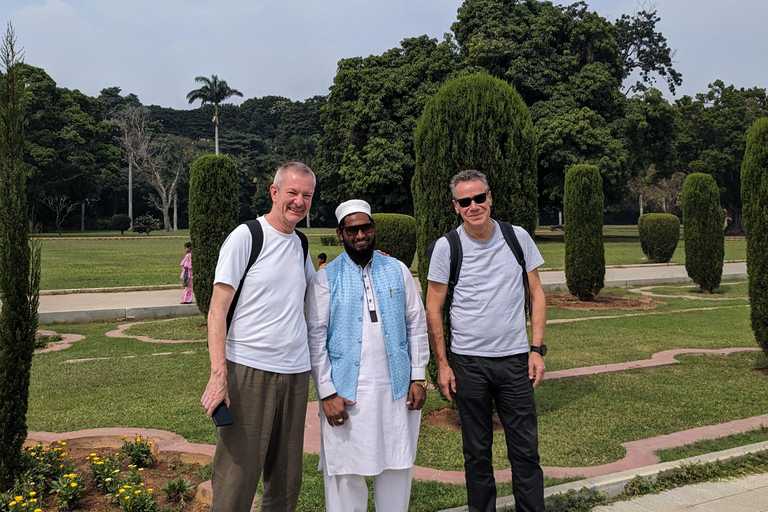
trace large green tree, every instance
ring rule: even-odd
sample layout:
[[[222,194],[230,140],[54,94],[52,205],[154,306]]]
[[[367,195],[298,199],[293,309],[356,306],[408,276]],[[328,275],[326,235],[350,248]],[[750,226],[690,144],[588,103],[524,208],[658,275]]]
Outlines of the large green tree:
[[[706,93],[698,93],[695,98],[685,96],[677,101],[675,107],[679,114],[681,126],[676,149],[679,159],[680,170],[688,173],[699,172],[712,175],[720,190],[720,201],[732,220],[727,229],[727,234],[743,234],[741,191],[741,169],[746,143],[746,132],[756,119],[768,116],[768,97],[764,88],[737,89],[734,85],[726,86],[722,80],[716,80]]]
[[[25,188],[28,170],[24,163],[24,80],[20,72],[22,56],[17,52],[15,34],[10,22],[0,48],[0,64],[4,68],[0,79],[0,298],[2,305],[0,312],[0,493],[9,490],[21,471],[21,450],[27,434],[26,416],[28,407],[30,372],[36,331],[38,324],[38,299],[40,272],[40,246],[30,243],[28,232],[29,215]]]
[[[218,136],[219,118],[219,112],[218,111],[220,103],[233,96],[243,97],[242,93],[236,89],[230,88],[225,80],[220,80],[217,75],[212,75],[210,78],[202,76],[195,77],[195,82],[203,84],[200,88],[190,91],[187,95],[188,102],[191,104],[199,100],[201,101],[201,107],[208,103],[214,105],[214,115],[212,120],[215,127],[215,155],[219,156],[219,140]]]
[[[320,113],[324,134],[318,145],[318,177],[323,186],[320,198],[334,206],[353,196],[367,200],[375,212],[412,214],[410,183],[415,167],[413,143],[413,131],[428,99],[435,94],[444,80],[454,75],[456,68],[456,47],[450,37],[441,42],[422,36],[403,40],[400,47],[389,50],[384,55],[341,59],[327,105]]]

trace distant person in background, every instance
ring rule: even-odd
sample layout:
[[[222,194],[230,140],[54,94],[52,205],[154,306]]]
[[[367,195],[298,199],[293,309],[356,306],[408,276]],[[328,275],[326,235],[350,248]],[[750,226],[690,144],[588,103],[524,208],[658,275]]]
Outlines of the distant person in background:
[[[181,262],[182,270],[180,277],[183,280],[184,290],[182,297],[181,304],[190,304],[194,302],[193,285],[193,277],[191,253],[192,246],[190,242],[186,242],[184,246],[186,254]]]
[[[318,261],[318,270],[323,268],[323,267],[327,265],[327,257],[326,253],[321,253],[317,255]]]

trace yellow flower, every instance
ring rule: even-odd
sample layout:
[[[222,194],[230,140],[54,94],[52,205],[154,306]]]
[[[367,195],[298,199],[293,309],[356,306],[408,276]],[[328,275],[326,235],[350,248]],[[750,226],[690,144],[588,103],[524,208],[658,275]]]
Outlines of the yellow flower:
[[[122,437],[121,435],[121,440],[123,440],[127,438],[126,434],[125,436],[124,434]]]
[[[35,491],[31,491],[28,495],[33,497],[37,494],[36,493]]]
[[[67,443],[65,442],[60,442],[61,446],[66,446]]]
[[[102,461],[98,461],[97,460],[96,465],[102,465],[105,463]]]
[[[105,479],[105,482],[110,482],[113,480],[111,479],[113,478],[109,477]]]
[[[31,498],[29,501],[32,503],[36,503],[38,500],[35,498]]]
[[[153,488],[148,488],[147,491],[148,493],[152,493],[153,492]]]
[[[91,452],[90,456],[94,457],[98,455],[96,453],[92,453]]]
[[[78,484],[76,482],[73,482],[70,484],[72,488],[77,487]]]
[[[120,493],[124,493],[125,491],[125,489],[119,489],[118,493],[119,492]]]
[[[85,461],[86,460],[90,460],[90,457],[86,457]]]
[[[136,438],[136,442],[141,442],[142,438],[140,436]]]
[[[62,452],[61,456],[62,455],[63,456],[67,456],[68,454],[68,452]]]
[[[130,499],[130,496],[125,496],[125,499],[128,500]]]
[[[16,501],[12,501],[8,504],[9,508],[10,506],[14,506],[18,503]]]
[[[141,490],[137,490],[133,492],[137,495],[141,493]]]
[[[18,502],[21,502],[23,500],[23,496],[14,496],[14,500]]]
[[[138,468],[138,471],[144,471],[145,468]]]
[[[148,445],[152,445],[154,443],[152,441],[148,441],[147,443]]]
[[[117,452],[116,451],[115,456],[119,456],[120,454],[121,453]]]
[[[42,509],[38,508],[33,511],[35,512],[42,512]]]

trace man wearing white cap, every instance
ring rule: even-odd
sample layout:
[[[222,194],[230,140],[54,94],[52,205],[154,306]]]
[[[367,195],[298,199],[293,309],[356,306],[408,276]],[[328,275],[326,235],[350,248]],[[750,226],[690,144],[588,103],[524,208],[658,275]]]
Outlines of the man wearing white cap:
[[[324,471],[326,509],[333,512],[366,511],[368,492],[365,476],[373,476],[376,512],[406,512],[409,504],[413,464],[415,460],[422,406],[426,397],[425,369],[429,358],[425,313],[418,289],[409,270],[402,262],[374,251],[376,226],[371,217],[371,206],[363,200],[349,200],[335,209],[338,222],[337,234],[344,247],[344,252],[317,273],[309,286],[306,307],[312,375],[320,402],[321,442],[319,469]]]

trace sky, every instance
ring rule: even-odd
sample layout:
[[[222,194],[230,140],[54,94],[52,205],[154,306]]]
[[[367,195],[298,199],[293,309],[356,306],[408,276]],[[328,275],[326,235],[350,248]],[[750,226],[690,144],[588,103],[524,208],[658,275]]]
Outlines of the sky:
[[[236,104],[248,98],[277,95],[299,100],[329,93],[339,59],[377,54],[398,46],[402,39],[426,34],[440,40],[455,20],[460,0],[0,0],[0,22],[14,24],[18,46],[25,49],[25,62],[44,69],[60,85],[96,97],[104,87],[119,86],[123,94],[136,93],[142,102],[180,109],[197,107],[187,103],[186,94],[197,87],[194,77],[217,75],[245,96],[231,99]],[[661,21],[657,26],[676,53],[674,66],[683,76],[683,84],[674,97],[659,83],[668,100],[707,91],[709,84],[718,78],[737,87],[768,87],[768,59],[764,53],[768,45],[768,2],[764,0],[654,0]],[[641,7],[637,0],[586,0],[591,9],[612,21],[624,13],[631,14]]]

